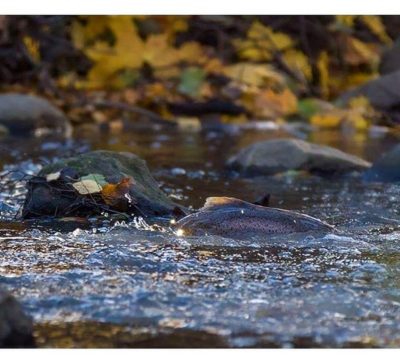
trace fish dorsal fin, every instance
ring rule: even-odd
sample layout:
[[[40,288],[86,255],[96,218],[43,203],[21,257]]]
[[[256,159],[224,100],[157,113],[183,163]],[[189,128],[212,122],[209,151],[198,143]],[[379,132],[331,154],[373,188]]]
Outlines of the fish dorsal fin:
[[[249,203],[239,199],[228,197],[208,197],[203,207],[203,209],[216,207],[243,207],[251,205]]]

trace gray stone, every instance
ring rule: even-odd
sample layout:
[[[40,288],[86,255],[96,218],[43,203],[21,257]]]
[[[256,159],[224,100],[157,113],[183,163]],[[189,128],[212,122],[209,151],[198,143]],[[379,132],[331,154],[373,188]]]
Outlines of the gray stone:
[[[391,109],[400,105],[400,70],[399,70],[370,81],[343,94],[337,101],[340,104],[346,104],[352,97],[364,96],[369,99],[371,105],[378,109],[385,110]]]
[[[12,93],[0,94],[0,126],[4,126],[10,135],[27,136],[33,135],[52,134],[62,135],[67,137],[71,134],[72,128],[70,123],[62,111],[55,107],[50,102],[43,98],[35,96]]]
[[[34,342],[32,333],[33,331],[33,323],[31,318],[26,314],[24,312],[21,306],[15,298],[4,290],[0,288],[0,348],[21,347],[34,347]]]
[[[396,182],[400,180],[400,144],[389,151],[376,161],[375,161],[370,169],[365,172],[364,177],[366,181]]]
[[[84,216],[92,212],[93,207],[85,206],[85,201],[77,202],[76,192],[66,193],[64,186],[60,189],[54,188],[51,183],[47,183],[46,178],[48,174],[60,171],[65,171],[71,175],[71,181],[89,174],[98,174],[103,175],[107,183],[118,183],[123,178],[132,177],[134,181],[128,193],[134,202],[123,212],[134,213],[147,217],[162,216],[172,216],[184,209],[170,200],[160,189],[148,170],[145,161],[134,154],[126,152],[115,152],[98,150],[62,160],[44,167],[38,175],[28,182],[28,191],[22,213],[23,217],[28,218],[44,216]],[[70,208],[74,203],[74,209]]]
[[[337,149],[326,146],[309,143],[302,140],[294,139],[276,139],[267,141],[255,143],[243,149],[236,155],[230,158],[227,163],[228,167],[247,175],[270,175],[291,170],[303,170],[323,174],[340,174],[355,171],[361,171],[370,167],[370,163],[358,157],[343,152]]]

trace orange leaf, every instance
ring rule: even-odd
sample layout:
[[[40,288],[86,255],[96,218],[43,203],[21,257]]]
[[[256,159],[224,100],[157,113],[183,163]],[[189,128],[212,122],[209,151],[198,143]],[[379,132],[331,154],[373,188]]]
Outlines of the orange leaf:
[[[255,98],[254,108],[257,114],[261,117],[274,119],[295,113],[297,110],[297,99],[295,95],[287,88],[280,92],[276,92],[271,89],[267,89],[257,94]]]
[[[129,190],[134,181],[132,177],[122,178],[119,183],[115,184],[110,183],[104,186],[101,192],[102,197],[105,203],[110,206],[118,210],[122,211],[126,211],[130,202],[134,202],[129,194]]]

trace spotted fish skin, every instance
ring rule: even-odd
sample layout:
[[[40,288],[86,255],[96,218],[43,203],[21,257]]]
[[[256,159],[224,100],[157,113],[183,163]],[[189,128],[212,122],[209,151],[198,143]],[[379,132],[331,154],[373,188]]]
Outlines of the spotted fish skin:
[[[185,236],[192,235],[217,235],[232,238],[243,238],[260,237],[279,234],[284,234],[314,231],[323,232],[333,231],[334,227],[308,215],[303,214],[281,209],[259,206],[236,199],[223,197],[214,197],[208,199],[204,207],[197,212],[187,216],[177,222],[178,233]]]

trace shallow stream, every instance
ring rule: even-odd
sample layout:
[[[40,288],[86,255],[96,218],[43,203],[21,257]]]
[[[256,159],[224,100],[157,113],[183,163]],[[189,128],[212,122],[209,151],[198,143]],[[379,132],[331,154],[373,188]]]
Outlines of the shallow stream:
[[[73,139],[66,141],[44,138],[21,139],[3,138],[0,142],[0,168],[2,175],[0,188],[0,283],[17,296],[34,319],[36,343],[41,347],[400,347],[400,185],[362,182],[357,176],[333,179],[289,173],[273,177],[241,178],[223,169],[225,160],[240,148],[258,140],[294,135],[332,146],[372,161],[397,142],[395,138],[379,134],[345,134],[338,132],[308,132],[299,127],[284,131],[270,122],[253,129],[231,128],[210,128],[202,131],[165,128],[134,127],[122,133],[77,129]],[[303,212],[335,225],[339,231],[322,237],[312,237],[305,234],[287,235],[261,240],[242,241],[217,237],[178,237],[168,230],[160,231],[138,218],[129,223],[94,224],[89,228],[67,224],[34,224],[20,221],[16,216],[24,197],[24,182],[17,182],[26,174],[34,174],[48,161],[96,149],[134,152],[144,159],[163,190],[175,200],[187,206],[200,207],[208,196],[232,196],[252,202],[270,192],[272,206]]]

